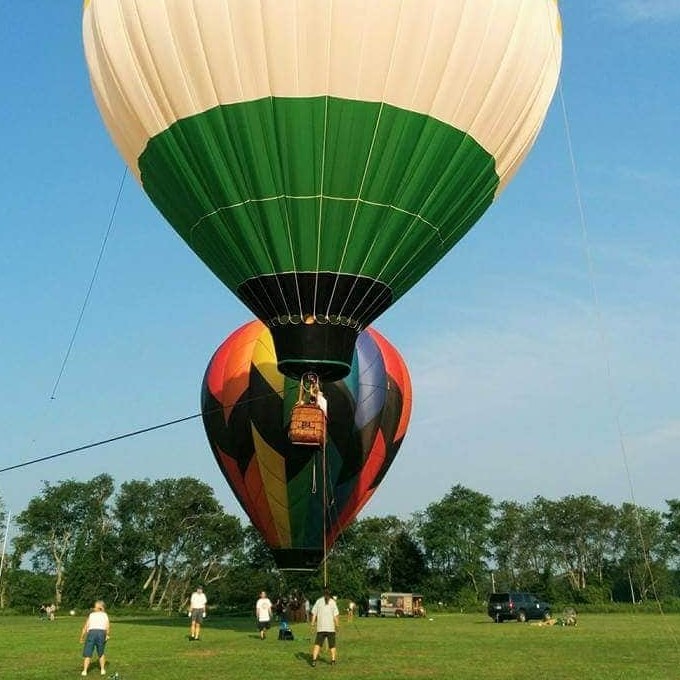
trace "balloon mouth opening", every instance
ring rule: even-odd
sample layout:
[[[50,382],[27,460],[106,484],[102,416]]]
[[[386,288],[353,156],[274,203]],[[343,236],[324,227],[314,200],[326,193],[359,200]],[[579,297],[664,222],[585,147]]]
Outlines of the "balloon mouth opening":
[[[276,353],[278,370],[286,376],[299,380],[307,372],[316,373],[322,382],[334,382],[345,378],[351,371],[356,342],[360,329],[347,326],[334,326],[305,321],[305,323],[270,327]]]
[[[293,272],[253,276],[238,286],[236,293],[251,311],[268,326],[274,341],[279,371],[290,378],[299,379],[304,373],[315,372],[325,383],[341,380],[351,372],[356,339],[362,330],[390,306],[394,296],[388,285],[370,277],[340,272]]]
[[[324,558],[324,554],[322,549],[308,548],[292,548],[280,549],[272,548],[272,554],[278,569],[282,571],[310,572],[315,571],[321,566]]]

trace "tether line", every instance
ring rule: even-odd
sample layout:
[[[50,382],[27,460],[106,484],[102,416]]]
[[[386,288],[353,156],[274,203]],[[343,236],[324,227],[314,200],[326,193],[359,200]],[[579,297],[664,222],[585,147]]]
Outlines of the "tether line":
[[[129,168],[125,166],[107,228],[91,278],[71,337],[50,397],[51,400],[54,400],[72,350],[86,310],[103,257],[104,253],[113,225],[116,213],[120,200],[124,184]]]
[[[270,398],[269,394],[249,399],[226,405],[221,404],[213,409],[178,418],[161,423],[86,444],[13,465],[0,468],[0,474],[57,458],[95,448],[108,444],[137,436],[182,423],[236,406],[240,406],[260,400]],[[293,388],[276,392],[283,397]]]

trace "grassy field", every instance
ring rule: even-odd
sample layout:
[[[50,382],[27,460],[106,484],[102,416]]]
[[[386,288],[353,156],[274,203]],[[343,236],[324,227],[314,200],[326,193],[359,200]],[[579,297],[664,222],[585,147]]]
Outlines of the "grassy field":
[[[667,680],[680,678],[680,615],[639,614],[581,615],[577,628],[549,627],[511,622],[496,625],[483,615],[434,614],[431,619],[358,619],[342,622],[338,637],[338,665],[332,668],[325,650],[316,668],[310,667],[311,633],[308,626],[294,623],[295,641],[279,642],[274,627],[265,641],[260,641],[251,619],[206,618],[201,642],[189,642],[187,618],[127,618],[112,616],[112,635],[107,650],[107,678],[118,672],[120,680],[189,680],[197,677],[234,678],[240,680],[279,680],[331,675],[336,678],[385,680],[444,678],[498,680],[537,678],[559,680]],[[63,616],[50,623],[33,617],[0,617],[0,677],[7,680],[63,679],[80,677],[82,659],[79,633],[84,617]],[[94,662],[88,678],[100,678],[98,665]]]

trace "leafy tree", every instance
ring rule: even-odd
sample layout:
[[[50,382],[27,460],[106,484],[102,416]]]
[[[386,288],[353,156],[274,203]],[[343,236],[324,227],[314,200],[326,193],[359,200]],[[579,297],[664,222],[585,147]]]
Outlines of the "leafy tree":
[[[264,571],[269,572],[276,570],[276,564],[272,552],[263,539],[258,531],[253,525],[249,524],[244,531],[242,547],[240,555],[236,556],[236,560],[251,567],[257,567]]]
[[[526,552],[527,546],[527,510],[525,506],[513,501],[503,501],[495,507],[495,515],[490,532],[490,539],[492,547],[492,553],[496,566],[496,571],[494,575],[494,590],[506,590],[521,587],[523,580],[522,575],[528,568]]]
[[[0,586],[0,605],[29,610],[48,600],[81,608],[100,596],[112,603],[135,603],[170,610],[183,608],[194,585],[202,582],[212,603],[231,611],[250,612],[258,591],[264,589],[273,597],[305,594],[314,600],[327,578],[335,594],[361,602],[370,594],[390,590],[421,591],[430,602],[442,601],[466,609],[478,603],[489,584],[490,566],[497,590],[516,588],[536,591],[554,602],[599,602],[607,598],[638,601],[680,594],[680,572],[668,569],[680,563],[680,500],[670,500],[665,514],[627,504],[618,509],[591,496],[568,496],[555,501],[538,496],[526,504],[506,500],[494,505],[489,497],[459,485],[406,521],[395,516],[367,517],[352,523],[335,543],[326,566],[306,575],[278,571],[271,552],[254,528],[223,512],[210,487],[194,478],[126,481],[114,499],[112,478],[102,474],[88,482],[65,481],[47,484],[16,519],[19,530],[10,562],[5,568]],[[0,522],[5,513],[0,499]],[[29,561],[32,571],[20,568]]]
[[[61,605],[67,570],[77,556],[76,545],[97,546],[102,536],[109,530],[106,506],[113,491],[113,479],[108,475],[102,474],[87,482],[78,482],[74,480],[61,481],[55,485],[45,482],[40,496],[33,498],[26,509],[15,518],[20,534],[13,540],[18,564],[23,556],[29,554],[34,570],[55,574],[55,588],[54,599],[57,606]]]
[[[556,570],[566,575],[573,591],[586,589],[588,574],[592,573],[602,585],[603,570],[607,554],[611,554],[615,519],[615,509],[604,504],[593,496],[567,496],[558,501],[545,503],[547,532],[556,557]]]
[[[408,531],[404,529],[398,534],[391,547],[390,554],[392,569],[391,589],[398,592],[420,592],[423,582],[427,575],[427,566],[424,553]]]
[[[123,571],[129,588],[130,580],[142,578],[136,585],[148,593],[147,600],[149,607],[180,607],[189,595],[193,581],[207,584],[217,581],[227,573],[227,562],[237,557],[244,538],[239,519],[225,515],[211,488],[207,484],[191,478],[157,480],[156,482],[134,481],[123,484],[115,505],[115,514],[120,526]]]
[[[486,583],[489,569],[488,562],[491,555],[490,546],[490,532],[492,520],[492,498],[457,484],[440,502],[430,504],[425,511],[420,528],[420,535],[430,569],[455,581],[461,588],[465,583],[480,597],[480,583]]]
[[[344,575],[353,574],[354,582],[349,591],[354,597],[363,598],[370,592],[390,590],[392,581],[395,555],[392,550],[397,538],[405,529],[405,523],[394,515],[384,517],[370,517],[353,522],[344,532],[333,551],[332,556],[344,555]],[[363,579],[357,578],[360,571],[365,575]],[[354,591],[355,587],[362,591]]]
[[[661,516],[665,521],[665,531],[668,541],[669,556],[674,558],[676,569],[680,560],[680,499],[665,500],[669,510]]]
[[[668,554],[668,545],[661,514],[654,510],[646,509],[630,503],[624,503],[619,511],[614,536],[616,555],[620,573],[618,588],[619,596],[624,588],[621,583],[627,581],[631,602],[660,598],[659,587],[667,582],[669,576],[666,561]]]
[[[0,540],[4,541],[5,530],[6,526],[6,522],[8,521],[8,517],[4,500],[0,495],[0,528],[2,528],[2,537]]]
[[[508,500],[497,505],[492,537],[498,572],[498,580],[502,587],[524,588],[538,590],[547,595],[552,593],[561,597],[569,597],[569,592],[584,594],[578,596],[579,601],[584,598],[589,579],[595,578],[598,588],[589,590],[587,598],[592,599],[594,592],[607,592],[605,577],[610,567],[613,547],[613,534],[616,521],[616,510],[613,506],[604,504],[592,496],[567,496],[555,502],[539,496],[526,506]],[[564,575],[569,589],[561,589],[555,574]]]
[[[536,496],[527,506],[526,520],[524,526],[524,538],[526,539],[525,554],[531,577],[527,573],[527,579],[524,585],[529,589],[536,589],[536,584],[541,583],[545,584],[546,580],[545,575],[557,573],[556,564],[558,560],[555,538],[552,529],[552,518],[554,514],[553,506],[554,502],[541,496]]]
[[[8,573],[8,591],[10,595],[7,605],[14,610],[29,613],[36,613],[41,605],[52,602],[54,597],[54,575],[13,567]]]
[[[6,551],[5,539],[8,529],[7,523],[9,520],[5,509],[5,505],[1,496],[0,498],[0,609],[4,609],[6,604],[7,594],[7,585],[8,579],[7,575],[10,567],[10,561]]]

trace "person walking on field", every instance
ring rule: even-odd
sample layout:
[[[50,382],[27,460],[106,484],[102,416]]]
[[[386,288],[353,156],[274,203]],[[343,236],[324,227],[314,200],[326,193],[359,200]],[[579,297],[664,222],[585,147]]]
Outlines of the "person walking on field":
[[[328,589],[324,589],[324,594],[316,601],[311,610],[312,615],[311,626],[316,625],[316,632],[315,643],[313,648],[311,665],[315,667],[321,649],[325,640],[327,640],[331,658],[331,665],[336,665],[336,633],[339,626],[339,612],[336,601],[332,598]]]
[[[196,641],[200,639],[200,635],[201,625],[206,613],[207,599],[201,586],[197,586],[195,592],[191,594],[189,615],[191,620],[189,641]]]
[[[88,671],[94,651],[97,651],[100,670],[102,676],[106,675],[105,666],[106,662],[105,655],[105,647],[110,635],[110,625],[109,618],[105,611],[105,605],[102,600],[98,600],[94,604],[93,610],[89,615],[86,620],[81,631],[80,642],[84,643],[83,654],[83,669],[80,676],[87,676]]]
[[[272,604],[265,591],[262,591],[256,603],[255,610],[260,639],[264,640],[266,636],[266,631],[270,628],[272,616]]]

